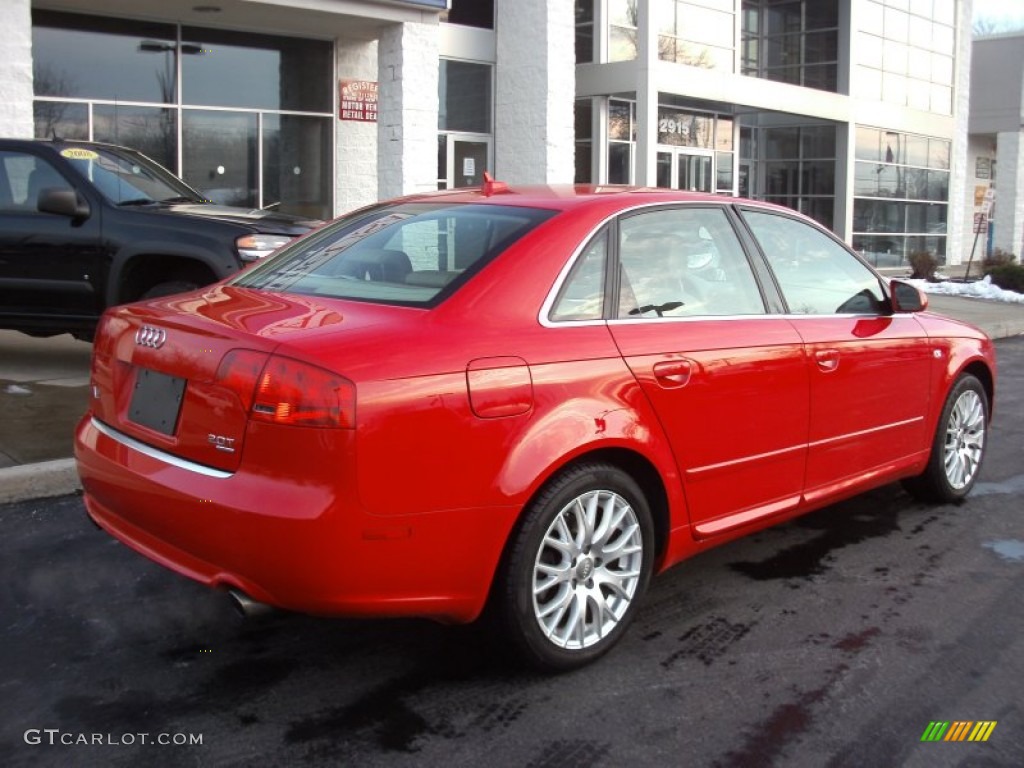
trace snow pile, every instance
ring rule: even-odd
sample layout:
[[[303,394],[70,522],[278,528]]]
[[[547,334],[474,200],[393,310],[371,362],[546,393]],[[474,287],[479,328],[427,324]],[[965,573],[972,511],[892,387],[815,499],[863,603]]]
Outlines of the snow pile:
[[[924,280],[910,279],[903,280],[927,293],[983,299],[1011,303],[1024,304],[1024,294],[1002,289],[991,282],[990,276],[986,275],[983,279],[977,281],[965,283],[946,281],[935,283]]]

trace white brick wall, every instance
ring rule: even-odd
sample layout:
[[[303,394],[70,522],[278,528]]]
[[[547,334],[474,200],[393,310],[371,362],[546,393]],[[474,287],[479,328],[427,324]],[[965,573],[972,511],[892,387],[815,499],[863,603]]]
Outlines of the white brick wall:
[[[404,194],[436,190],[437,172],[439,25],[424,23],[407,23],[384,27],[378,45],[379,94],[378,141],[378,194],[381,199]]]
[[[378,125],[373,122],[345,121],[339,120],[337,124],[336,144],[335,214],[339,215],[377,201],[378,185],[377,155],[378,139]],[[378,81],[378,43],[338,39],[337,44],[337,68],[339,80]]]
[[[33,134],[33,79],[31,45],[31,0],[0,0],[2,7],[3,25],[0,34],[0,137],[19,138],[30,138]]]
[[[545,0],[497,0],[495,25],[497,39],[495,111],[495,168],[498,179],[514,183],[572,183],[574,176],[574,138],[573,111],[575,92],[574,16],[572,4],[567,0],[556,2]]]
[[[997,136],[997,177],[995,182],[996,194],[994,205],[994,213],[993,246],[1014,254],[1024,264],[1024,197],[1021,193],[1024,189],[1024,134],[1020,132],[1000,132]]]
[[[970,187],[973,191],[973,165],[969,170],[967,165],[972,22],[972,0],[961,0],[958,10],[958,48],[955,52],[956,62],[954,97],[954,113],[955,129],[952,139],[949,196],[949,209],[947,213],[947,265],[967,264],[973,242],[973,206],[966,206],[963,191]]]

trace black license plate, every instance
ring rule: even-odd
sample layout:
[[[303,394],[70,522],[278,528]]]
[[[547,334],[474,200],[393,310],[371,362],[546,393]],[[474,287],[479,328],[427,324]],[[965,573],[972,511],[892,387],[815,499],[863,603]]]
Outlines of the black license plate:
[[[185,388],[186,380],[143,368],[138,368],[136,374],[136,379],[129,410],[129,417],[131,421],[170,436],[175,434]]]

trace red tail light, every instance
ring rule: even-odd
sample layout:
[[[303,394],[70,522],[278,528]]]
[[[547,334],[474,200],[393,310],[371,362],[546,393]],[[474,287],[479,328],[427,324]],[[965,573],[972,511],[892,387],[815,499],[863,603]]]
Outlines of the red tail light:
[[[355,386],[347,379],[315,366],[288,358],[243,350],[236,350],[227,354],[219,367],[216,380],[238,394],[253,420],[296,426],[355,428]]]

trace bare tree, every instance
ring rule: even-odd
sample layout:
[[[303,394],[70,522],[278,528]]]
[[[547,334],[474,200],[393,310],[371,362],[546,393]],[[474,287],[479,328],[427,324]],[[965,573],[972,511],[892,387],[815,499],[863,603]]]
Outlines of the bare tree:
[[[1020,19],[1003,20],[999,20],[988,17],[979,17],[973,21],[972,30],[974,36],[978,37],[999,34],[1015,32],[1024,30],[1024,20]]]

